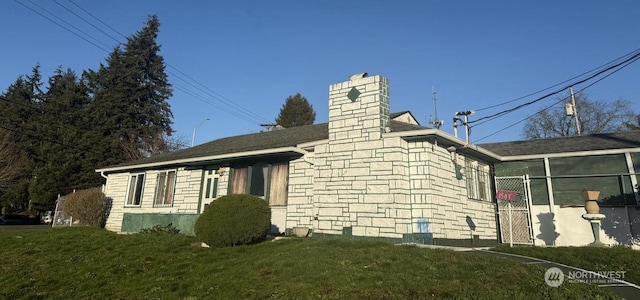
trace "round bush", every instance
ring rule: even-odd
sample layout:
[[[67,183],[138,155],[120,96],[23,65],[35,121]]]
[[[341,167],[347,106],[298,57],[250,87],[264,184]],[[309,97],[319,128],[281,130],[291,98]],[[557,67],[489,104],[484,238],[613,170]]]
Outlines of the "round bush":
[[[194,230],[197,237],[203,242],[213,247],[224,247],[249,244],[264,238],[270,229],[271,223],[271,211],[269,205],[265,200],[255,196],[246,194],[234,194],[221,197],[215,200],[205,208],[203,212],[198,218],[195,224]]]
[[[64,209],[68,214],[72,216],[74,220],[78,220],[82,224],[98,227],[102,227],[103,223],[105,200],[105,194],[98,189],[86,189],[84,190],[80,190],[65,196]]]

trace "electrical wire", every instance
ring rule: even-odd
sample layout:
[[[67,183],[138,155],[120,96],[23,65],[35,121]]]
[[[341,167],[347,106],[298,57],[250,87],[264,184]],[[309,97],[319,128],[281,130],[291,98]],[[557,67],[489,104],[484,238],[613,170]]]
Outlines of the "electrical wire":
[[[512,127],[519,124],[548,109],[568,99],[569,98],[565,97],[544,108],[529,116],[497,131],[481,138],[476,140],[476,142],[480,141],[495,135]],[[623,69],[637,60],[636,59],[626,63],[619,68],[593,82],[577,91],[575,92],[578,93],[583,92],[588,88],[603,80],[612,75]],[[476,126],[488,122],[488,120],[475,125]]]
[[[258,124],[263,123],[268,123],[264,117],[249,110],[239,105],[223,95],[200,82],[195,79],[171,64],[167,63],[165,65],[179,74],[168,71],[166,72],[171,75],[210,97],[215,101],[227,106],[234,110],[238,110],[240,112],[232,115],[249,122],[252,123],[254,122]],[[72,4],[102,24],[126,39],[128,38],[104,21],[73,1],[67,0]],[[76,16],[93,27],[98,28],[95,24],[81,17],[77,13],[71,12]],[[116,38],[102,30],[99,31],[117,42],[123,43]],[[205,101],[204,103],[220,108],[220,106],[216,105],[211,101]],[[59,5],[69,11],[72,11],[70,9],[54,0]],[[187,90],[187,88],[183,88],[182,90]],[[247,118],[251,119],[252,121],[247,120]],[[193,96],[193,93],[189,94]]]
[[[57,4],[63,8],[70,13],[74,15],[85,22],[86,23],[91,26],[95,29],[99,31],[105,35],[109,37],[113,40],[118,43],[120,43],[120,41],[111,35],[104,31],[100,28],[87,20],[73,11],[62,4],[55,0],[52,1]]]
[[[84,37],[73,31],[36,10],[17,0],[13,0],[16,2],[35,13],[55,24],[82,39],[93,45],[98,48],[108,53],[108,51],[104,48]],[[38,5],[30,0],[26,0],[35,6],[55,17],[76,30],[81,33],[91,38],[97,42],[108,48],[108,46],[100,41],[96,39],[59,17]]]
[[[567,85],[562,88],[531,101],[522,104],[510,109],[504,110],[500,112],[468,122],[470,124],[474,123],[479,122],[486,119],[495,119],[495,117],[499,117],[522,108],[538,102],[552,96],[560,93],[569,88],[586,82],[606,72],[616,68],[622,66],[621,68],[628,66],[627,62],[633,62],[637,61],[640,57],[640,53],[637,53],[632,56],[628,58],[623,61],[607,67],[586,78],[572,83]]]
[[[121,36],[122,38],[126,39],[127,37],[123,34],[118,31],[94,15],[77,4],[71,0],[68,0],[68,1],[81,10],[92,17],[97,20],[102,24]]]
[[[265,119],[262,116],[255,113],[236,104],[228,98],[205,85],[195,79],[172,65],[168,63],[165,65],[182,75],[176,74],[172,72],[166,72],[177,78],[196,89],[213,98],[218,100],[232,109],[240,110],[244,114],[258,123],[266,123]],[[123,42],[102,30],[97,26],[76,13],[67,7],[55,0],[52,1],[82,20],[86,23],[98,30],[118,43],[122,43]],[[71,0],[69,2],[115,32],[126,39],[124,35],[112,27],[102,20]],[[218,108],[222,108],[209,101],[202,101],[205,103]],[[231,113],[235,116],[243,120],[245,117],[235,113]],[[227,109],[223,111],[230,113]],[[190,95],[194,96],[191,92]],[[183,91],[186,89],[180,89]],[[183,75],[186,79],[182,77]],[[202,98],[198,100],[203,100]],[[197,84],[190,83],[192,82]]]
[[[573,80],[594,72],[602,68],[612,64],[626,57],[634,55],[636,53],[640,52],[640,47],[619,57],[606,63],[599,66],[583,73],[573,77],[554,85],[540,90],[518,98],[486,107],[478,109],[473,110],[477,112],[497,107],[512,103],[532,96],[561,85],[572,80]]]

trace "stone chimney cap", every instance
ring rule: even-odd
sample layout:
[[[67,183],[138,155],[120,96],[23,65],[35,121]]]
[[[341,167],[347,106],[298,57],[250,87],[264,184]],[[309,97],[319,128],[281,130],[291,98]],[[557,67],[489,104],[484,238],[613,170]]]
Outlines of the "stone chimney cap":
[[[363,73],[358,73],[350,76],[349,78],[350,80],[354,80],[367,77],[368,75],[369,74],[365,72]]]

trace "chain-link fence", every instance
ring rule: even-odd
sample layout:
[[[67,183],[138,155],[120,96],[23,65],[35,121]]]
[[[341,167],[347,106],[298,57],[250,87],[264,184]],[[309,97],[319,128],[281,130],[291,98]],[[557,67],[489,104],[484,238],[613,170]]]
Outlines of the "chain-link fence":
[[[64,209],[64,207],[65,197],[59,197],[56,202],[56,207],[55,211],[53,215],[52,227],[67,227],[72,225],[73,223],[73,219],[69,214],[68,215]]]
[[[515,176],[511,177],[495,177],[497,196],[497,200],[501,239],[502,243],[517,244],[533,244],[533,238],[530,214],[530,204],[528,182],[527,176]]]

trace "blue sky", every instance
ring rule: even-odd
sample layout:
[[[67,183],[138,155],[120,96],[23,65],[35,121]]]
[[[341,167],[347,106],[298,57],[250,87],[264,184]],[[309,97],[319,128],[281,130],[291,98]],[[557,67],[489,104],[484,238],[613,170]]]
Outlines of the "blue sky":
[[[27,74],[38,62],[46,80],[57,66],[74,69],[78,75],[85,69],[97,69],[108,53],[33,12],[26,6],[75,31],[68,23],[91,36],[85,38],[109,51],[123,38],[79,8],[86,10],[126,37],[141,29],[149,14],[157,14],[161,23],[159,38],[174,94],[170,101],[174,115],[173,128],[187,143],[191,142],[193,129],[197,126],[196,144],[227,136],[261,131],[260,123],[273,122],[287,96],[300,92],[310,101],[317,113],[316,123],[328,122],[328,85],[348,80],[350,74],[365,72],[386,76],[390,81],[391,111],[410,110],[422,125],[428,125],[433,112],[432,88],[438,93],[438,118],[445,120],[444,131],[452,133],[452,118],[455,111],[478,110],[471,120],[492,114],[536,98],[539,94],[493,109],[480,109],[521,97],[562,82],[640,48],[640,23],[637,19],[640,3],[636,1],[362,1],[144,1],[21,0],[1,2],[0,7],[0,90],[4,91],[20,75]],[[640,63],[635,63],[585,90],[591,98],[610,101],[623,98],[631,101],[636,112],[640,112]],[[471,140],[480,143],[522,139],[522,123],[512,125],[559,99],[553,97],[473,128]],[[73,11],[112,36],[105,35],[66,10]]]

